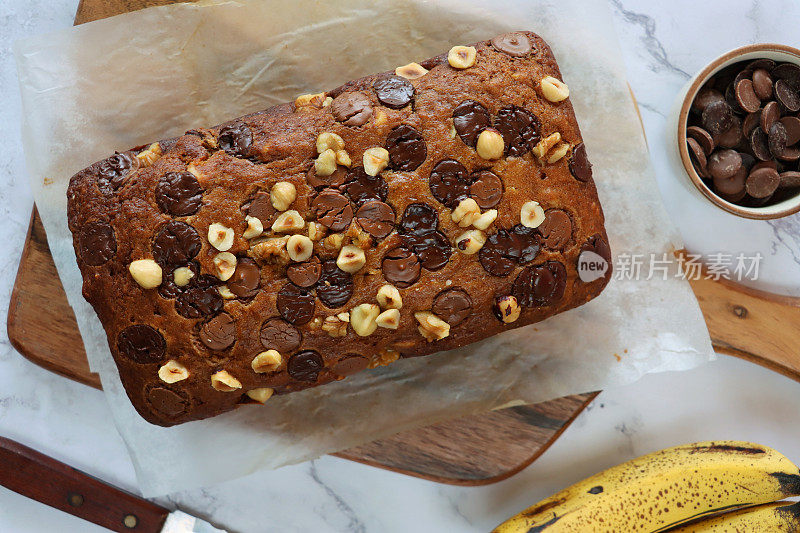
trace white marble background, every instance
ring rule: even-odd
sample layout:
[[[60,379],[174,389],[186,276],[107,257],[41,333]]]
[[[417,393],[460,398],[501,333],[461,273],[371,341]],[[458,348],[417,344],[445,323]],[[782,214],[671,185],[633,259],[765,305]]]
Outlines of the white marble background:
[[[264,472],[219,486],[171,495],[160,503],[197,513],[230,530],[242,532],[303,531],[485,531],[522,508],[571,483],[614,464],[658,448],[689,441],[726,438],[752,440],[776,447],[799,463],[800,384],[754,365],[723,356],[716,362],[690,372],[652,375],[633,385],[603,392],[546,454],[522,472],[502,483],[473,488],[441,485],[329,457],[272,472]],[[771,41],[799,46],[800,4],[790,0],[739,0],[700,2],[693,0],[608,0],[625,56],[630,82],[639,102],[662,194],[690,249],[706,253],[760,251],[765,257],[759,286],[800,296],[800,215],[774,222],[741,221],[714,211],[679,188],[666,160],[665,116],[681,86],[713,57],[742,44]],[[0,334],[0,435],[13,438],[118,486],[135,491],[135,477],[124,446],[110,422],[110,414],[101,393],[55,375],[26,362],[9,344],[4,329]],[[18,38],[70,26],[78,0],[1,0],[0,5],[0,213],[6,226],[5,253],[0,254],[0,305],[7,308],[32,204],[19,139],[20,107],[11,43]],[[0,532],[91,532],[103,530],[0,488]]]

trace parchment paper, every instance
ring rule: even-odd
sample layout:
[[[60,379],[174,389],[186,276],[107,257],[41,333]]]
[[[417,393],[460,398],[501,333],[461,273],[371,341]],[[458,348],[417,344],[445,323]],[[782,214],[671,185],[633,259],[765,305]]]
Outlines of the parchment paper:
[[[353,78],[438,54],[453,45],[473,42],[508,30],[529,29],[540,33],[552,46],[570,91],[594,170],[614,253],[660,253],[681,246],[662,206],[605,3],[584,0],[492,1],[351,0],[334,2],[273,0],[179,5],[145,10],[16,43],[24,115],[23,138],[31,184],[60,276],[76,314],[93,370],[99,371],[118,428],[130,451],[144,495],[149,496],[215,483],[256,471],[302,461],[413,427],[513,403],[534,402],[630,382],[649,372],[688,369],[714,357],[705,325],[688,283],[678,280],[612,281],[599,299],[537,325],[511,331],[455,352],[403,361],[326,386],[269,400],[264,407],[246,407],[216,418],[166,429],[147,424],[135,413],[123,391],[99,321],[81,295],[81,283],[66,222],[66,188],[70,175],[115,151],[178,134],[193,127],[211,125],[306,93],[329,89]]]

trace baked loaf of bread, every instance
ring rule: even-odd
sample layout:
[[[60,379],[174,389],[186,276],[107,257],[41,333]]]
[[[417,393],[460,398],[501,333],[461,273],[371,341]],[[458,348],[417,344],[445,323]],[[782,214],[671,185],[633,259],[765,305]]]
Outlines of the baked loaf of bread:
[[[124,386],[134,406],[148,422],[166,426],[213,416],[243,404],[327,383],[395,360],[456,348],[583,304],[600,293],[610,277],[610,269],[579,276],[578,262],[593,266],[611,261],[603,216],[567,88],[548,44],[531,32],[513,32],[470,46],[454,46],[447,54],[353,81],[327,92],[300,96],[293,101],[212,128],[191,130],[182,136],[116,154],[72,176],[68,192],[68,218],[86,297],[101,319]]]

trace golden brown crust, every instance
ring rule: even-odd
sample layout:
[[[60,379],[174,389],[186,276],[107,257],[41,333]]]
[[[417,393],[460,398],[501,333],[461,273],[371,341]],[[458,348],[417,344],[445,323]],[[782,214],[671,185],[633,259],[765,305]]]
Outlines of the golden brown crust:
[[[120,159],[100,161],[72,177],[68,193],[68,220],[84,282],[83,293],[102,321],[123,383],[134,406],[149,422],[166,426],[215,415],[251,401],[245,392],[266,387],[280,394],[339,379],[362,368],[387,363],[399,356],[417,356],[463,346],[511,328],[529,324],[582,304],[601,293],[611,274],[586,284],[578,278],[576,264],[582,249],[609,255],[602,212],[592,180],[580,181],[570,172],[570,162],[582,140],[569,99],[554,104],[543,97],[538,81],[547,76],[562,78],[549,46],[533,33],[521,32],[533,45],[532,51],[518,58],[501,51],[490,40],[477,43],[476,65],[462,70],[450,67],[446,54],[421,63],[430,72],[411,81],[414,103],[395,109],[381,103],[372,87],[375,81],[387,77],[385,73],[349,82],[307,105],[283,104],[207,130],[194,130],[181,137],[158,143],[148,154],[142,146]],[[366,264],[352,276],[353,294],[341,307],[327,308],[320,299],[319,285],[283,296],[313,301],[313,320],[294,326],[303,336],[298,345],[284,330],[262,342],[261,327],[268,319],[282,316],[275,302],[287,285],[285,253],[270,256],[254,244],[275,236],[269,228],[279,213],[262,202],[265,234],[255,239],[245,239],[247,208],[259,191],[268,193],[277,181],[292,182],[298,195],[291,205],[306,221],[301,235],[309,235],[308,224],[324,214],[312,204],[323,188],[313,188],[317,136],[325,131],[340,135],[355,169],[362,166],[362,154],[370,147],[384,147],[392,131],[403,123],[421,134],[426,150],[424,161],[414,170],[396,170],[404,164],[394,160],[380,173],[389,188],[385,203],[393,208],[398,223],[388,236],[376,239],[362,229],[356,214],[364,202],[355,189],[340,188],[354,216],[343,231],[326,231],[365,251]],[[506,276],[488,274],[482,254],[467,255],[454,248],[445,265],[437,270],[421,268],[419,279],[408,287],[398,287],[402,300],[398,330],[381,327],[361,338],[353,326],[333,317],[362,304],[377,305],[376,294],[387,282],[381,264],[388,251],[404,246],[413,256],[415,239],[397,231],[407,206],[424,202],[438,214],[438,229],[452,245],[466,230],[450,219],[455,205],[444,205],[432,194],[428,179],[434,166],[442,160],[456,160],[470,172],[489,169],[502,179],[504,190],[496,219],[484,233],[489,236],[518,227],[524,243],[541,246],[532,262],[514,262]],[[557,131],[570,148],[566,156],[552,163],[538,160],[531,152],[487,162],[452,129],[453,110],[467,99],[481,103],[497,126],[499,110],[514,105],[537,117],[542,140]],[[239,287],[240,297],[225,300],[210,294],[227,284],[213,281],[217,251],[207,240],[209,226],[216,223],[233,230],[234,240],[228,251],[240,259],[251,257],[261,272],[258,292]],[[349,126],[336,119],[329,97],[338,98],[357,91],[369,100],[373,110],[363,126]],[[198,251],[193,259],[177,262],[155,243],[169,221],[183,221],[197,231],[181,243],[184,251]],[[163,282],[158,289],[143,289],[128,272],[130,262],[154,258],[163,268]],[[253,141],[238,157],[218,148],[221,128],[242,124],[248,127]],[[421,334],[415,313],[434,310],[451,322],[448,336],[430,342]],[[562,209],[541,230],[523,230],[519,225],[522,206],[534,200],[544,209]],[[505,323],[496,317],[499,300],[522,290],[531,299],[516,321]],[[250,364],[256,355],[276,346],[283,349],[281,363],[274,372],[256,372]],[[172,175],[172,185],[183,179],[181,193],[157,199],[167,173],[185,173],[190,167],[202,191],[193,196],[193,177]],[[159,377],[159,368],[171,359],[188,369],[188,378],[169,384]],[[175,287],[172,269],[189,265],[195,275],[187,287]],[[542,274],[556,291],[543,296],[524,284]],[[315,241],[313,254],[323,262],[338,258],[324,239]],[[463,292],[435,302],[442,290],[460,288]],[[333,337],[324,322],[338,325],[344,337]],[[566,219],[572,223],[567,235],[553,227]],[[224,392],[229,374],[242,386]],[[225,377],[212,388],[212,374],[225,370]],[[340,165],[332,181],[345,176],[348,170]],[[553,299],[542,306],[531,304],[541,297]],[[138,161],[138,169],[123,170],[130,161]],[[246,271],[236,274],[247,285]],[[362,356],[341,361],[348,354]]]

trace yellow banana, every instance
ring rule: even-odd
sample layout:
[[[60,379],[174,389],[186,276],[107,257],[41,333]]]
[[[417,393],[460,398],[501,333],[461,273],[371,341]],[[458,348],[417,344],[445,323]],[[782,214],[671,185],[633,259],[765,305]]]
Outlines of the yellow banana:
[[[784,456],[771,448],[746,442],[732,441],[720,441],[690,444],[666,449],[623,463],[580,482],[523,511],[497,527],[495,533],[619,532],[624,531],[659,532],[691,520],[732,509],[777,501],[785,497],[800,494],[800,470]]]
[[[786,533],[800,533],[800,502],[795,503],[782,501],[746,508],[723,514],[671,530],[670,533],[749,533],[753,532]]]

